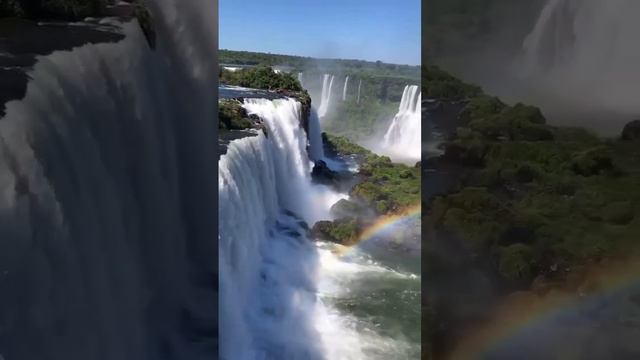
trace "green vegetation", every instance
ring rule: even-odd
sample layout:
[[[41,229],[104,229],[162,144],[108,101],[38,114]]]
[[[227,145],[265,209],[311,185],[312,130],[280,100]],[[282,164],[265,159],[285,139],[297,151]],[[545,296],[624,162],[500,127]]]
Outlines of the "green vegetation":
[[[478,96],[482,92],[480,87],[467,84],[445,72],[436,66],[427,65],[423,67],[422,78],[422,89],[425,97],[436,99],[440,99],[455,100]]]
[[[449,349],[445,344],[456,343],[458,331],[483,324],[488,313],[517,291],[531,291],[540,297],[555,290],[577,292],[584,283],[584,272],[591,267],[628,259],[635,259],[640,253],[638,238],[640,231],[640,139],[637,135],[638,123],[628,125],[619,139],[601,139],[584,129],[549,126],[537,108],[521,104],[509,105],[480,91],[460,96],[458,91],[453,91],[442,100],[462,100],[466,104],[460,116],[449,120],[458,122],[447,135],[443,154],[427,161],[433,171],[430,176],[452,179],[439,195],[423,200],[423,268],[430,285],[438,293],[423,310],[423,320],[432,325],[425,341],[433,352],[426,358],[447,358]],[[467,86],[455,86],[462,91]]]
[[[308,119],[311,107],[311,98],[307,91],[302,88],[298,80],[288,73],[276,73],[272,68],[265,66],[239,70],[234,72],[222,69],[220,71],[220,81],[222,84],[239,86],[259,89],[276,91],[286,96],[295,98],[302,104],[302,119]],[[250,119],[238,101],[230,99],[219,101],[219,114],[220,118],[219,129],[228,130],[249,128],[250,122],[252,126],[259,119]],[[307,124],[303,123],[304,127],[307,128]]]
[[[464,126],[458,128],[454,138],[446,144],[441,161],[464,168],[460,187],[447,195],[436,198],[427,213],[436,230],[460,239],[475,256],[480,256],[495,264],[495,270],[507,283],[517,279],[530,281],[560,264],[575,265],[598,261],[606,257],[636,249],[635,240],[640,232],[640,191],[636,188],[640,182],[640,148],[637,141],[602,140],[582,129],[552,127],[545,124],[545,119],[537,108],[520,104],[509,106],[494,97],[479,95],[470,100],[463,113]]]
[[[286,72],[304,72],[305,85],[309,88],[320,88],[323,74],[328,73],[336,75],[333,87],[335,97],[337,97],[346,76],[350,77],[346,101],[333,101],[331,110],[324,120],[324,129],[331,133],[346,136],[354,142],[370,137],[384,123],[388,122],[397,111],[405,85],[416,85],[420,83],[421,70],[420,66],[390,64],[357,60],[322,59],[294,56],[238,51],[220,50],[220,64],[252,65],[263,69],[267,67],[283,67]],[[270,80],[270,75],[238,74],[247,70],[236,71],[221,71],[221,83],[225,84],[264,88],[289,85]],[[360,83],[360,102],[357,101],[357,90]],[[253,83],[258,76],[266,79]],[[293,76],[288,75],[288,82],[292,84]]]
[[[224,64],[253,65],[282,66],[286,66],[292,68],[296,71],[304,71],[315,70],[321,68],[325,71],[333,73],[338,70],[347,73],[354,73],[366,71],[382,76],[383,75],[402,76],[414,78],[419,78],[420,74],[420,66],[390,64],[379,61],[374,62],[361,60],[331,59],[320,59],[308,57],[263,53],[244,51],[235,51],[223,49],[219,51],[219,63]]]
[[[259,119],[253,119],[249,117],[246,111],[237,100],[230,99],[228,100],[219,100],[219,130],[240,130],[254,127],[257,123]]]
[[[342,244],[348,246],[353,245],[357,242],[358,236],[361,231],[361,226],[356,219],[350,218],[344,218],[333,221],[320,221],[315,224],[312,229],[312,233],[315,238]]]
[[[407,207],[417,204],[420,200],[420,168],[400,164],[392,163],[389,157],[377,155],[362,147],[349,141],[346,137],[326,135],[325,140],[331,149],[342,155],[358,155],[362,157],[359,173],[363,180],[353,187],[350,194],[353,200],[362,202],[368,207],[377,209],[379,214],[383,215],[397,212]]]
[[[360,141],[371,137],[378,130],[382,124],[386,124],[398,112],[399,102],[383,102],[376,99],[367,99],[358,104],[355,100],[348,100],[344,102],[337,103],[335,110],[328,114],[324,122],[324,130],[331,133],[347,137],[351,141]]]
[[[296,78],[289,73],[285,72],[277,73],[269,66],[258,66],[256,67],[243,69],[236,71],[231,71],[220,68],[220,80],[221,84],[230,85],[269,90],[284,89],[294,91],[304,91]]]
[[[372,216],[381,216],[399,213],[411,206],[418,204],[420,200],[420,168],[394,163],[386,156],[379,156],[341,136],[334,136],[325,134],[323,138],[333,152],[343,155],[355,155],[360,157],[361,161],[360,170],[358,174],[360,181],[350,190],[350,200],[341,200],[332,207],[332,212],[340,219],[335,221],[325,221],[317,223],[312,230],[315,236],[323,239],[351,246]]]
[[[252,65],[262,69],[269,67],[282,67],[287,72],[304,72],[305,84],[308,88],[320,88],[323,74],[328,73],[335,75],[334,88],[334,96],[337,96],[346,76],[350,78],[346,101],[333,101],[331,110],[324,119],[323,128],[330,133],[346,136],[353,141],[360,141],[370,137],[392,118],[397,111],[405,85],[420,85],[421,67],[417,66],[391,64],[358,60],[328,59],[240,51],[220,50],[219,59],[221,64]],[[293,76],[286,74],[289,78],[287,83],[283,84],[267,75],[250,74],[245,70],[233,72],[222,70],[221,75],[221,83],[225,84],[263,88],[286,87],[293,82]],[[358,88],[360,84],[360,101],[357,101]],[[256,80],[259,76],[263,80]]]

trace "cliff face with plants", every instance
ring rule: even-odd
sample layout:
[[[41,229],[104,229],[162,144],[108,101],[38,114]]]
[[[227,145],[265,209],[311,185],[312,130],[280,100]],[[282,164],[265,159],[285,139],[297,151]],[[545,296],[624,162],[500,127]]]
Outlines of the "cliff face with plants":
[[[589,266],[621,258],[635,258],[638,254],[637,236],[640,232],[640,153],[636,121],[628,125],[623,136],[612,139],[600,138],[581,128],[566,128],[547,125],[539,109],[522,104],[508,105],[472,86],[463,83],[430,66],[425,73],[427,93],[443,102],[458,101],[461,110],[443,121],[449,121],[446,139],[442,145],[443,154],[426,160],[425,186],[429,187],[429,179],[441,173],[455,174],[446,189],[424,199],[423,224],[424,249],[423,268],[428,286],[424,290],[431,296],[424,312],[428,325],[426,342],[439,345],[430,349],[441,356],[457,340],[455,334],[470,325],[487,320],[486,314],[507,295],[517,291],[529,291],[542,295],[554,289],[577,291],[584,283],[584,272]]]
[[[328,156],[335,158],[356,157],[360,170],[355,174],[344,172],[336,172],[329,169],[324,161],[316,162],[312,175],[315,181],[349,192],[350,200],[341,200],[332,207],[331,211],[338,220],[332,221],[321,221],[315,224],[311,230],[315,238],[326,240],[346,245],[353,245],[365,228],[378,217],[400,213],[420,202],[420,167],[393,163],[387,156],[380,156],[342,136],[335,136],[324,132],[323,143]],[[283,96],[295,98],[302,104],[302,126],[308,134],[309,113],[311,109],[311,98],[296,79],[289,73],[276,73],[267,65],[235,71],[220,70],[220,80],[221,84],[247,87],[255,89],[271,90],[270,96]],[[268,135],[268,131],[257,116],[250,116],[242,106],[241,99],[221,99],[219,103],[219,127],[223,138],[232,130],[261,129]]]
[[[307,91],[303,89],[298,80],[289,73],[277,73],[269,66],[262,65],[254,68],[249,68],[236,71],[231,71],[220,68],[219,75],[220,85],[236,86],[271,91],[270,97],[289,97],[294,98],[301,103],[302,113],[301,119],[303,128],[308,131],[308,124],[311,108],[311,98]],[[242,130],[252,128],[263,128],[257,116],[249,116],[246,111],[242,107],[241,99],[224,99],[219,102],[219,109],[220,121],[218,127],[221,131],[230,130]]]
[[[381,216],[398,215],[402,214],[410,208],[420,203],[420,166],[409,166],[392,162],[390,158],[378,155],[352,142],[345,137],[324,134],[325,147],[331,155],[343,157],[354,156],[358,159],[359,169],[355,176],[355,181],[346,181],[355,184],[349,187],[349,200],[343,199],[335,204],[330,210],[338,220],[318,222],[314,225],[312,231],[317,238],[347,245],[354,245],[366,227],[370,225]],[[343,182],[344,178],[336,177],[333,184]]]

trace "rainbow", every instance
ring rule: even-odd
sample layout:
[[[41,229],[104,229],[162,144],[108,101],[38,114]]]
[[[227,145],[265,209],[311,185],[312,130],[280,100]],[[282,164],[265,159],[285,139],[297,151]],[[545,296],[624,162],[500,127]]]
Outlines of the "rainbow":
[[[380,217],[372,224],[366,228],[358,237],[354,246],[342,248],[341,254],[344,255],[361,243],[383,235],[387,235],[397,231],[399,226],[405,226],[409,220],[419,218],[421,213],[421,204],[417,204],[404,209],[404,210],[399,213]]]
[[[585,277],[584,286],[576,292],[553,290],[543,297],[527,292],[515,295],[504,304],[489,325],[478,329],[459,345],[448,358],[453,359],[479,359],[490,358],[492,354],[502,346],[507,345],[528,330],[533,330],[557,319],[562,315],[569,314],[582,306],[593,304],[612,296],[622,294],[632,288],[640,286],[640,264],[636,261],[629,261],[602,266],[589,271]]]

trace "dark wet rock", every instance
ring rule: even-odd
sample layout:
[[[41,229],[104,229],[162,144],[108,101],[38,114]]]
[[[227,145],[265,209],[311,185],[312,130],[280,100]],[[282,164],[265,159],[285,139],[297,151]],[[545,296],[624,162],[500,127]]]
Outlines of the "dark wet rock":
[[[319,159],[315,164],[312,171],[312,178],[314,182],[322,184],[330,185],[334,185],[339,179],[338,173],[334,171],[329,168],[325,161]]]
[[[156,43],[156,33],[152,16],[144,0],[138,0],[134,2],[134,15],[138,21],[148,43],[151,49],[155,49]]]
[[[633,140],[640,140],[640,120],[635,120],[626,124],[623,129],[621,137],[623,141],[624,140],[630,141]]]

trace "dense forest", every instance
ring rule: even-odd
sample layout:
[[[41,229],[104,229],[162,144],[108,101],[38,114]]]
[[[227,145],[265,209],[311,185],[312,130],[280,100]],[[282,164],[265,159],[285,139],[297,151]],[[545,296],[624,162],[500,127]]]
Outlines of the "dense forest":
[[[424,311],[426,344],[437,344],[429,349],[432,355],[443,356],[456,341],[455,335],[468,326],[488,321],[490,310],[515,291],[524,291],[536,298],[557,289],[576,293],[584,291],[589,267],[638,257],[637,235],[640,231],[640,196],[636,186],[640,183],[640,121],[630,122],[618,137],[604,140],[584,129],[549,126],[538,108],[522,104],[509,105],[474,86],[463,83],[437,68],[428,67],[425,72],[427,93],[445,102],[457,102],[461,112],[442,121],[450,121],[448,137],[442,146],[443,154],[426,160],[424,164],[432,183],[442,174],[451,174],[447,189],[424,199],[423,210],[423,265],[429,298]]]
[[[298,80],[292,74],[285,72],[281,73],[277,73],[269,66],[262,65],[251,68],[247,68],[236,71],[232,71],[221,68],[219,76],[220,83],[224,85],[229,85],[268,90],[285,89],[295,91],[301,91],[303,90]]]
[[[307,57],[243,51],[219,50],[219,64],[256,65],[283,66],[291,67],[296,72],[320,70],[327,72],[333,72],[340,71],[346,74],[359,74],[373,76],[400,76],[414,78],[420,78],[420,66],[403,65],[384,63],[380,61],[373,62],[362,60],[330,59],[322,59]]]

